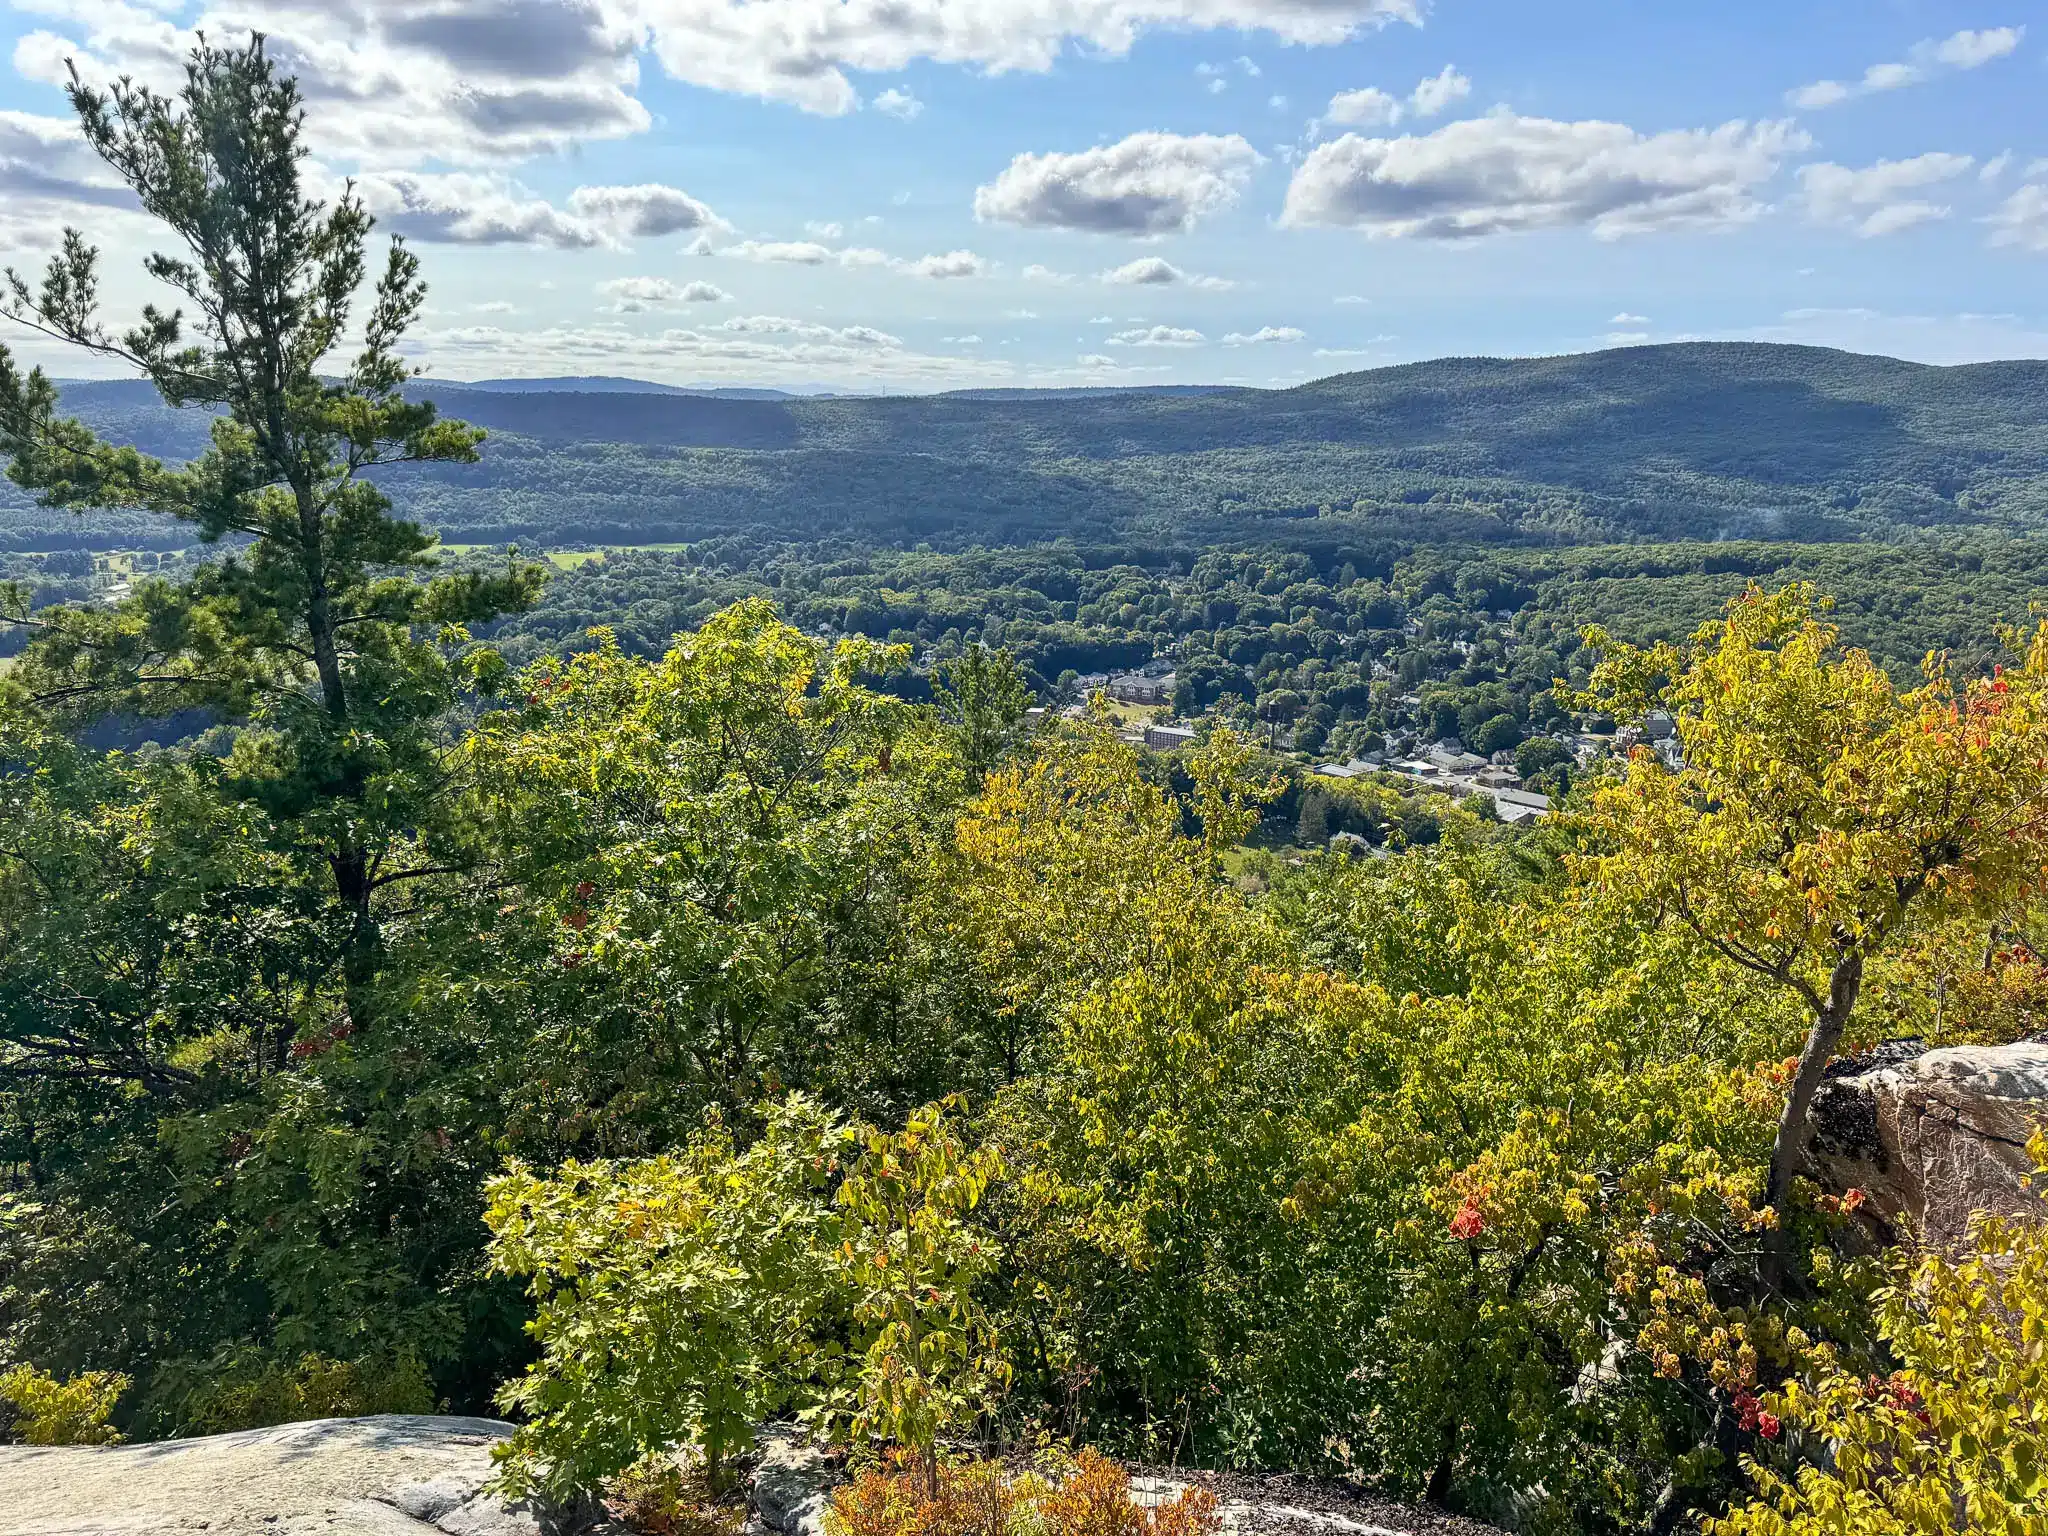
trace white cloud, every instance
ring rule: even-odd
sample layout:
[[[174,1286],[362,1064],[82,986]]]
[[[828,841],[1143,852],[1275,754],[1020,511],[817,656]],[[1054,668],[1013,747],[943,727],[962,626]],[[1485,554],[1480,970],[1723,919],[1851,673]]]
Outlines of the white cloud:
[[[805,232],[819,240],[837,240],[843,237],[844,229],[841,224],[831,221],[806,221]]]
[[[902,265],[902,269],[911,275],[931,279],[943,279],[986,276],[990,269],[990,263],[971,251],[959,249],[940,255],[927,255]]]
[[[982,221],[1149,237],[1180,231],[1234,203],[1260,157],[1240,135],[1178,135],[1146,131],[1115,143],[1074,153],[1018,154],[994,181],[976,188],[973,211]]]
[[[1236,346],[1297,343],[1306,339],[1306,333],[1297,328],[1265,326],[1252,333],[1228,333],[1221,338],[1224,346]]]
[[[660,183],[623,186],[583,186],[575,189],[568,200],[572,212],[624,236],[656,237],[684,231],[718,231],[730,227],[704,203],[680,190]]]
[[[1313,149],[1291,178],[1281,223],[1355,227],[1374,238],[1456,239],[1583,225],[1602,238],[1680,227],[1717,227],[1747,221],[1762,211],[1757,192],[1775,173],[1783,157],[1810,142],[1791,124],[1731,122],[1713,130],[1679,130],[1644,136],[1622,124],[1599,121],[1565,122],[1499,112],[1451,123],[1425,136],[1370,140],[1351,133]]]
[[[708,206],[678,189],[660,185],[578,187],[570,195],[564,211],[500,173],[387,170],[354,176],[357,194],[385,228],[419,242],[460,244],[519,244],[570,250],[621,246],[627,238],[694,230],[703,235],[729,228]],[[341,178],[327,166],[311,165],[307,180],[317,191],[338,192]]]
[[[922,389],[1014,381],[1015,366],[957,353],[919,354],[884,333],[862,326],[837,327],[758,315],[711,327],[667,329],[654,334],[638,334],[620,322],[525,331],[483,325],[414,332],[409,347],[442,378],[476,378],[518,370],[567,374],[627,371],[639,377],[677,383],[740,382],[877,390]]]
[[[1290,43],[1330,46],[1393,21],[1422,22],[1423,0],[1062,0],[863,0],[799,7],[751,0],[641,0],[660,62],[671,76],[695,85],[782,100],[819,113],[851,111],[858,98],[845,70],[875,73],[901,70],[916,58],[996,72],[1048,70],[1071,46],[1120,57],[1147,31],[1184,29],[1262,31]]]
[[[920,59],[993,73],[1049,70],[1070,49],[1121,57],[1147,32],[1193,29],[1264,33],[1290,44],[1333,45],[1394,21],[1420,25],[1425,0],[843,0],[388,0],[201,0],[189,9],[175,0],[35,0],[50,24],[19,39],[16,67],[40,82],[61,85],[68,57],[93,81],[128,74],[161,90],[174,90],[195,31],[220,39],[259,30],[303,81],[318,151],[380,165],[508,163],[646,131],[653,120],[638,96],[647,51],[670,78],[698,87],[767,98],[828,115],[853,111],[860,101],[848,73],[891,72]]]
[[[1933,54],[1936,61],[1956,69],[1969,70],[2003,57],[2015,51],[2024,34],[2024,27],[2003,27],[1994,29],[1958,31],[1934,47]]]
[[[1829,79],[1812,82],[1786,93],[1788,102],[1803,110],[1821,110],[1854,98],[1894,90],[1923,81],[1941,72],[1972,70],[2015,52],[2024,34],[2025,27],[2002,27],[1982,30],[1961,30],[1942,40],[1926,39],[1909,49],[1908,60],[1873,64],[1854,83]]]
[[[764,241],[746,240],[724,248],[719,254],[737,259],[766,264],[790,264],[810,266],[821,266],[836,259],[836,253],[832,248],[814,241]]]
[[[2011,165],[2014,157],[2012,151],[2006,150],[1987,160],[1979,171],[1979,179],[1987,184],[1997,181]]]
[[[1324,113],[1325,121],[1339,125],[1373,127],[1393,125],[1404,113],[1403,103],[1388,92],[1375,87],[1366,87],[1334,95]]]
[[[1622,312],[1612,316],[1609,325],[1619,327],[1636,327],[1645,326],[1650,323],[1650,317],[1626,312]]]
[[[1369,298],[1361,295],[1348,294],[1335,297],[1332,302],[1339,305],[1356,306],[1370,305],[1373,301]]]
[[[2048,254],[2048,184],[2031,182],[2016,189],[1985,222],[1991,229],[1990,241],[1993,245],[2014,247],[2031,252]]]
[[[872,104],[877,111],[905,122],[915,119],[924,109],[924,104],[913,93],[897,88],[889,88],[875,97]]]
[[[679,285],[659,277],[639,276],[611,280],[598,284],[597,292],[613,301],[607,308],[617,313],[636,313],[694,303],[724,302],[731,295],[708,282],[694,281]]]
[[[1373,86],[1333,95],[1318,128],[1324,124],[1355,127],[1390,127],[1411,116],[1427,117],[1436,115],[1471,94],[1472,82],[1448,63],[1437,75],[1421,79],[1405,99]]]
[[[1098,282],[1116,285],[1159,286],[1177,285],[1208,291],[1221,291],[1233,288],[1235,284],[1227,279],[1189,273],[1157,256],[1139,258],[1098,274]]]
[[[18,40],[16,70],[43,83],[61,84],[70,58],[90,82],[127,74],[162,91],[180,86],[184,59],[200,31],[216,39],[266,33],[274,56],[297,76],[306,101],[314,146],[322,154],[404,167],[430,159],[457,165],[513,161],[567,150],[581,143],[645,132],[653,119],[635,95],[645,29],[628,0],[443,0],[432,7],[407,0],[218,0],[173,20],[186,7],[157,0],[49,0],[36,6],[64,31],[38,30]]]
[[[1041,264],[1026,265],[1022,272],[1023,278],[1028,281],[1062,284],[1073,282],[1072,274],[1059,271]]]
[[[816,241],[767,242],[747,240],[723,248],[718,254],[755,263],[819,267],[835,264],[850,271],[866,268],[887,270],[914,277],[936,279],[987,276],[994,265],[972,251],[962,249],[910,259],[899,258],[873,247],[831,247]]]
[[[1814,222],[1853,227],[1859,236],[1869,239],[1947,217],[1950,208],[1911,194],[1966,174],[1975,164],[1972,156],[1934,152],[1899,161],[1881,160],[1866,168],[1854,169],[1826,162],[1801,166],[1798,175],[1807,216]]]
[[[1200,331],[1163,325],[1154,325],[1149,327],[1117,333],[1107,338],[1107,344],[1113,346],[1154,347],[1187,347],[1201,344],[1206,338]]]
[[[942,342],[955,345],[980,345],[983,339],[977,334],[971,334],[941,338]]]
[[[461,244],[521,244],[566,249],[585,249],[618,243],[613,228],[592,219],[557,209],[545,199],[532,196],[509,178],[484,172],[427,173],[388,171],[356,177],[356,192],[385,228],[420,242]]]
[[[723,322],[717,328],[720,332],[750,335],[773,335],[794,337],[807,341],[861,347],[900,348],[903,344],[900,338],[867,326],[834,327],[772,315],[736,316]]]
[[[1472,83],[1469,78],[1447,63],[1437,76],[1426,78],[1419,82],[1409,96],[1409,108],[1418,116],[1433,116],[1471,95]]]

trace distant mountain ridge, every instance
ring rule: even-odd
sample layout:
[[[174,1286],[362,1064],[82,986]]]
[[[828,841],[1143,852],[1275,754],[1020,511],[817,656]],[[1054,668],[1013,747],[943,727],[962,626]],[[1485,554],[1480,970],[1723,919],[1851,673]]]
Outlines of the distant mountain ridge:
[[[392,474],[392,489],[411,512],[456,541],[658,542],[735,532],[950,544],[1141,538],[1171,545],[1244,538],[1452,537],[1520,543],[1683,538],[1895,538],[1926,530],[2048,531],[2048,360],[1938,367],[1816,348],[1744,343],[1691,343],[1532,359],[1449,358],[1334,376],[1290,389],[971,391],[926,396],[818,397],[627,388],[634,380],[488,381],[485,387],[422,381],[419,392],[493,434],[482,466]],[[164,457],[186,458],[204,442],[204,416],[165,411],[138,382],[67,384],[65,402],[93,424]]]

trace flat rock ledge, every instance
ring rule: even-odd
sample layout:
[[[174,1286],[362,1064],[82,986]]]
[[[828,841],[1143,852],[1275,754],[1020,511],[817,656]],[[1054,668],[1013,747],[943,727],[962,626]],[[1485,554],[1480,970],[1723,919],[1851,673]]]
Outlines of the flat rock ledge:
[[[384,1415],[312,1421],[202,1438],[106,1447],[0,1447],[0,1536],[139,1536],[143,1533],[206,1532],[218,1536],[570,1536],[607,1528],[586,1519],[507,1503],[480,1490],[492,1471],[490,1447],[512,1433],[513,1425],[489,1419],[442,1416]]]
[[[225,1536],[626,1536],[624,1529],[593,1508],[567,1512],[508,1505],[481,1489],[491,1473],[490,1447],[513,1432],[508,1423],[480,1418],[385,1415],[313,1421],[196,1439],[105,1447],[0,1447],[0,1536],[129,1536],[202,1532]],[[1387,1502],[1326,1479],[1133,1466],[1133,1496],[1141,1505],[1164,1502],[1189,1485],[1206,1488],[1218,1497],[1227,1536],[1501,1536],[1494,1527],[1432,1509]],[[805,1445],[783,1429],[766,1430],[751,1490],[753,1536],[819,1536],[831,1490],[843,1477],[842,1460]]]
[[[1438,1509],[1389,1501],[1335,1480],[1289,1474],[1237,1473],[1135,1466],[1131,1468],[1133,1500],[1146,1506],[1168,1502],[1187,1486],[1206,1489],[1216,1497],[1226,1536],[1505,1536],[1497,1527]]]

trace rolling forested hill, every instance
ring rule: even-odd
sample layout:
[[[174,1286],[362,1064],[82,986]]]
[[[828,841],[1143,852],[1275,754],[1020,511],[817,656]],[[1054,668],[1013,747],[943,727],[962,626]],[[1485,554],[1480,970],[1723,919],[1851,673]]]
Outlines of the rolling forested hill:
[[[665,392],[583,391],[425,384],[445,411],[491,429],[482,465],[393,475],[401,504],[452,542],[659,542],[728,534],[964,547],[1071,538],[1184,546],[1269,539],[1314,543],[1371,537],[1525,545],[1679,539],[1858,540],[1923,531],[2048,531],[2048,361],[1933,367],[1821,349],[1703,342],[1531,360],[1450,359],[1333,377],[1289,390],[1115,390],[872,398],[738,398]],[[169,458],[186,457],[203,441],[204,417],[166,412],[140,383],[73,383],[65,399],[87,422]],[[183,541],[138,516],[104,515],[84,524],[32,510],[13,492],[0,515],[0,550]]]

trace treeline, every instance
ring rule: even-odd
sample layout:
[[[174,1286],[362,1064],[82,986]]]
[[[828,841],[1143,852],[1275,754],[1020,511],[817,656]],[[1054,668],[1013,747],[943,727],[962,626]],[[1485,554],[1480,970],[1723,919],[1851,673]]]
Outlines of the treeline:
[[[1523,735],[1567,723],[1550,690],[1556,678],[1585,682],[1577,631],[1596,620],[1634,642],[1681,638],[1752,581],[1810,580],[1834,595],[1844,634],[1908,679],[1929,651],[1948,650],[1969,662],[1990,654],[2000,623],[2023,623],[2048,587],[2048,547],[2025,541],[1907,545],[1676,544],[1512,552],[1493,547],[1376,543],[1207,551],[1161,546],[1059,545],[952,553],[735,539],[705,540],[677,553],[616,551],[557,575],[537,606],[490,629],[492,641],[518,660],[586,645],[590,629],[608,627],[628,651],[651,657],[723,605],[750,595],[772,596],[789,620],[814,633],[851,633],[913,647],[922,669],[980,643],[1007,647],[1042,700],[1073,698],[1073,678],[1170,659],[1177,669],[1173,708],[1186,717],[1218,712],[1253,730],[1282,712],[1300,751],[1326,755],[1366,749],[1396,729],[1473,739],[1487,721],[1507,716],[1486,749],[1514,748]],[[893,686],[924,696],[913,676]]]

